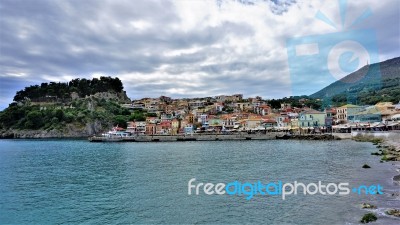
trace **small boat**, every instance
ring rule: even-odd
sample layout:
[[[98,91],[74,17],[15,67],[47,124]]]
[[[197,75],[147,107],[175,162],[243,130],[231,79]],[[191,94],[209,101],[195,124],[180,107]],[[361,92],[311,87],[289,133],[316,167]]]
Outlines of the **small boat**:
[[[285,134],[280,136],[276,135],[276,139],[282,139],[286,140],[291,138],[291,135],[287,134]]]
[[[117,127],[113,127],[112,130],[108,131],[107,133],[103,133],[100,137],[96,136],[90,137],[87,139],[91,142],[130,142],[135,141],[135,137],[131,135],[131,133],[120,127],[116,126]]]

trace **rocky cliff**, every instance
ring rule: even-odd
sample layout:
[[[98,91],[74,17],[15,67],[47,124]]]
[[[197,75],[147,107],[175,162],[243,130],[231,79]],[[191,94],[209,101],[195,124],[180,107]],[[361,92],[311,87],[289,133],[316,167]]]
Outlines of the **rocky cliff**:
[[[107,128],[112,126],[112,123],[104,124],[104,121],[95,120],[95,121],[86,123],[86,125],[84,126],[73,124],[67,124],[64,129],[51,129],[47,130],[41,129],[34,130],[20,129],[9,129],[0,131],[0,138],[60,138],[79,138],[88,137],[107,131]]]

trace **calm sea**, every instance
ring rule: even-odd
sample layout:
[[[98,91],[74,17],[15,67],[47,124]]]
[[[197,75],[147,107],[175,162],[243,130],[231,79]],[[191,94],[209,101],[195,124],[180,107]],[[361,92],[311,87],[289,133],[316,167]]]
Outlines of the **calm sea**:
[[[392,163],[380,163],[378,157],[369,154],[377,149],[372,144],[349,141],[295,141],[289,140],[196,142],[144,143],[91,143],[81,140],[0,140],[0,224],[75,224],[80,223],[103,224],[129,224],[133,223],[158,224],[302,224],[356,224],[367,211],[360,208],[360,203],[367,202],[377,205],[378,224],[399,224],[400,220],[385,216],[384,209],[394,207],[400,207],[400,202],[391,197],[391,193],[399,189],[390,178],[397,174]],[[196,182],[228,183],[237,180],[243,182],[258,181],[309,182],[348,182],[352,185],[362,185],[381,184],[384,188],[385,195],[359,196],[355,194],[343,196],[306,195],[288,196],[285,201],[279,196],[257,196],[247,201],[244,196],[216,195],[188,195],[188,181],[192,178],[196,178]],[[367,169],[361,168],[366,162],[373,168]]]

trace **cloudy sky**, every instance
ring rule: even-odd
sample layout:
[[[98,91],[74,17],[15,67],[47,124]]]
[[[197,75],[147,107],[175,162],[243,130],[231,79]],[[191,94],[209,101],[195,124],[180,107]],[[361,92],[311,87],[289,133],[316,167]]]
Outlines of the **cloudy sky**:
[[[133,99],[165,95],[175,97],[212,96],[220,94],[242,93],[247,97],[259,95],[269,99],[293,95],[287,47],[287,41],[293,38],[314,35],[325,35],[333,33],[371,29],[376,35],[376,52],[379,61],[399,56],[400,48],[400,0],[377,0],[348,0],[345,9],[345,18],[340,12],[339,4],[333,0],[322,1],[270,0],[177,0],[173,1],[131,0],[48,0],[0,0],[0,110],[11,102],[15,92],[29,85],[52,81],[68,81],[74,78],[91,78],[103,75],[118,76],[123,82],[129,97]],[[304,84],[303,93],[295,94],[310,94],[326,85],[328,81],[321,80],[317,85]],[[359,16],[370,15],[354,25],[350,26]],[[317,19],[317,14],[322,14],[329,20]],[[316,55],[320,59],[328,56]],[[323,69],[328,65],[317,65]]]

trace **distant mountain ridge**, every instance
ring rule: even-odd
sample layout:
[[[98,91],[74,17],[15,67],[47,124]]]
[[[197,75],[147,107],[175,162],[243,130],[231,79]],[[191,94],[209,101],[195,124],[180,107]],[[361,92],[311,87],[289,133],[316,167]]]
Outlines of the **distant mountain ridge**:
[[[379,101],[400,101],[400,57],[396,57],[382,62],[364,66],[364,67],[331,84],[308,97],[322,99],[329,98],[335,106],[335,104],[345,103],[349,101],[349,96],[355,96],[352,103],[365,104],[373,104]]]

